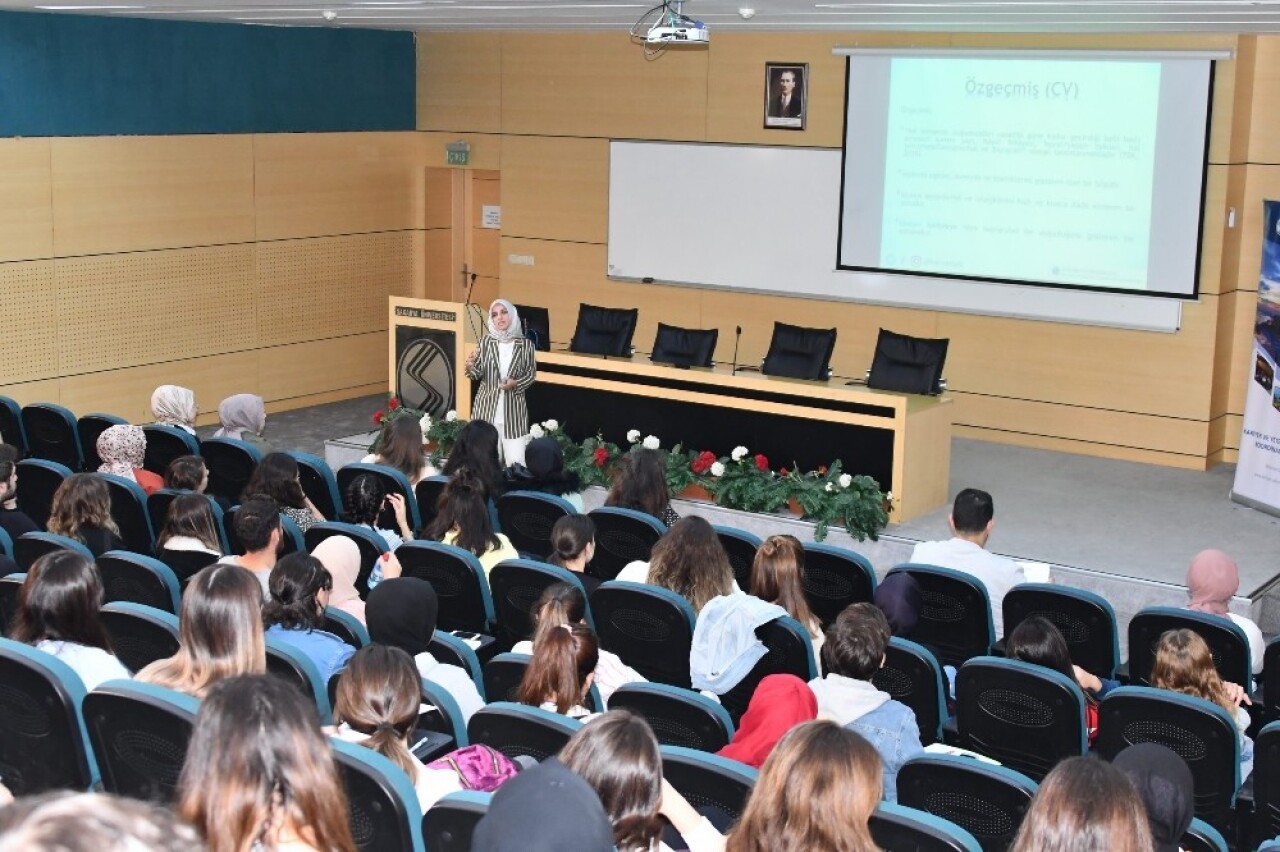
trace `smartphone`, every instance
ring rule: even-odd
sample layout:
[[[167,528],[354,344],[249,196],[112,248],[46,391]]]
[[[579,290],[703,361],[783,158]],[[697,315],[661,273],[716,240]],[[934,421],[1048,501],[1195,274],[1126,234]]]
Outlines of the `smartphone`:
[[[480,640],[481,634],[473,632],[455,630],[450,633],[456,637],[465,641],[471,641]]]

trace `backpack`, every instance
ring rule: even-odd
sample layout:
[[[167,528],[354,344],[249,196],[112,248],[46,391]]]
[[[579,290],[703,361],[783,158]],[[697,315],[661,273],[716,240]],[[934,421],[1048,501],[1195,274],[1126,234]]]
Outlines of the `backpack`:
[[[502,753],[486,745],[474,744],[454,751],[428,764],[428,768],[440,770],[451,770],[457,773],[464,790],[491,792],[495,790],[518,772],[517,766]]]

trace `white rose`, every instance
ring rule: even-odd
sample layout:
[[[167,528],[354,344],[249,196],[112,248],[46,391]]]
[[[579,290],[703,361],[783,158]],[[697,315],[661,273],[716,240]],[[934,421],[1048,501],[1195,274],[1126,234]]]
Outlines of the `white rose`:
[[[424,435],[428,433],[432,426],[432,422],[429,414],[424,414],[421,418],[419,422],[420,427]]]
[[[453,422],[458,419],[458,415],[456,410],[451,410],[446,413],[445,420],[448,422]]]
[[[542,427],[535,423],[530,428],[530,434],[534,439],[538,439],[544,437],[545,433]]]
[[[888,491],[884,495],[885,500],[890,501],[894,499],[892,491]]]
[[[720,477],[724,475],[725,471],[725,467],[723,463],[719,461],[715,461],[710,468],[710,473],[715,477]]]
[[[644,438],[643,445],[646,449],[655,450],[660,447],[660,441],[656,436],[650,435]]]
[[[741,461],[749,452],[745,446],[736,446],[731,453],[731,458],[735,461]]]
[[[848,488],[851,486],[853,479],[850,474],[845,473],[840,476],[838,481],[841,488]]]
[[[547,432],[553,432],[559,430],[559,424],[557,420],[553,419],[549,419],[542,424]]]
[[[835,492],[835,485],[831,482],[827,482],[825,486],[825,492]]]
[[[628,431],[626,436],[629,443],[638,443],[641,439],[641,431],[634,429]]]

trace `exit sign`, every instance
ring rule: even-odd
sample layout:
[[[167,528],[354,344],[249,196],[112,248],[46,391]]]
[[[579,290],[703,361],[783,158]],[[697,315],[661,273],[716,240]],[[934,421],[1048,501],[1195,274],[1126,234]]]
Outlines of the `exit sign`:
[[[454,150],[447,150],[447,156],[446,163],[449,165],[459,165],[464,166],[468,164],[469,158],[469,151],[465,150],[456,151]]]

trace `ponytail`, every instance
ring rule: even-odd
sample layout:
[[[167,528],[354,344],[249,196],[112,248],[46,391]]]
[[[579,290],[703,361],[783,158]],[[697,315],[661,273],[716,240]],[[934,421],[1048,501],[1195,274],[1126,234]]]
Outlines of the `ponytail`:
[[[531,611],[531,615],[535,625],[533,644],[536,646],[545,633],[562,625],[584,622],[586,601],[581,589],[571,583],[557,582],[546,587]]]
[[[550,537],[552,550],[548,558],[549,563],[564,568],[568,562],[579,557],[594,540],[596,531],[594,521],[586,514],[571,514],[559,518],[552,527]]]
[[[594,671],[598,661],[598,643],[594,632],[583,623],[555,625],[543,630],[534,643],[532,659],[521,682],[517,696],[521,703],[537,706],[550,702],[555,705],[556,712],[565,714],[572,708],[583,703],[587,690],[587,679]]]
[[[368,737],[361,744],[386,757],[406,772],[411,779],[416,779],[420,763],[408,749],[407,740],[417,721],[421,695],[421,684],[414,659],[401,649],[384,645],[371,645],[361,649],[353,656],[340,676],[334,709],[335,720]]]

